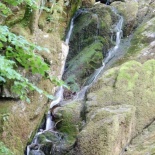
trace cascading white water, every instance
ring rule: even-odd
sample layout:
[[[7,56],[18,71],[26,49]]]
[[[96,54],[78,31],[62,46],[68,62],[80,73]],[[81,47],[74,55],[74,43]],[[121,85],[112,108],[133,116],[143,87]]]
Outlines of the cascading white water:
[[[105,58],[102,63],[102,66],[94,71],[93,75],[90,80],[92,82],[88,85],[83,87],[77,94],[75,98],[75,100],[83,100],[85,96],[85,94],[88,88],[92,86],[92,85],[97,79],[102,71],[105,67],[108,62],[115,56],[115,52],[116,53],[121,41],[122,34],[123,18],[123,17],[118,14],[115,8],[112,7],[112,11],[118,16],[119,20],[115,27],[115,29],[114,29],[116,37],[114,38],[116,38],[115,41],[115,46],[108,51],[108,55]]]
[[[50,110],[51,109],[55,106],[59,104],[63,99],[63,94],[64,90],[62,86],[60,86],[57,91],[55,95],[56,99],[55,100],[51,102],[50,106]],[[68,48],[68,46],[72,32],[74,26],[74,22],[75,16],[74,16],[71,21],[70,24],[69,30],[66,37],[65,43],[67,46]],[[47,115],[46,124],[46,130],[48,130],[53,129],[53,124],[54,126],[52,119],[52,115],[51,118]],[[65,52],[66,54],[65,61],[66,59],[68,54],[69,48],[66,49],[65,46],[62,48]],[[62,77],[64,70],[65,62],[63,65],[62,63],[61,77]],[[51,111],[47,112],[50,113],[50,112]]]
[[[70,39],[71,35],[74,25],[74,18],[72,18],[70,25],[70,29],[69,29],[65,42],[68,46]]]
[[[65,63],[68,53],[69,49],[69,46],[68,46],[72,32],[74,25],[74,19],[78,17],[82,12],[83,11],[79,10],[72,19],[70,23],[70,27],[66,37],[65,43],[62,43],[62,60],[63,58],[61,65],[62,66],[61,71],[59,78],[60,79],[61,79],[64,71]],[[45,130],[37,133],[36,134],[31,144],[27,146],[27,155],[31,154],[30,153],[30,150],[31,146],[37,144],[37,141],[38,135],[42,134],[43,132],[49,130],[53,130],[54,126],[54,121],[53,123],[52,118],[50,110],[49,110],[47,115],[46,118],[46,126]],[[59,104],[63,99],[63,94],[64,90],[62,86],[60,86],[57,91],[56,90],[55,97],[56,99],[52,101],[50,105],[50,109],[51,109],[55,106]]]
[[[69,46],[68,46],[72,32],[74,25],[74,20],[83,12],[85,11],[81,10],[78,10],[74,16],[71,20],[69,30],[66,37],[65,42],[66,46],[67,45],[67,49],[63,44],[62,48],[62,52],[63,50],[65,54],[65,60],[63,65],[62,63],[61,75],[60,79],[61,79],[64,71],[65,63],[68,53],[69,49]],[[51,102],[50,106],[50,110],[51,109],[55,106],[59,104],[63,99],[63,94],[64,90],[62,86],[60,87],[59,87],[55,95],[56,99],[55,100]],[[49,121],[46,121],[46,130],[48,130],[53,129],[53,125],[54,125],[52,120],[52,116],[51,119],[47,114],[47,120]]]

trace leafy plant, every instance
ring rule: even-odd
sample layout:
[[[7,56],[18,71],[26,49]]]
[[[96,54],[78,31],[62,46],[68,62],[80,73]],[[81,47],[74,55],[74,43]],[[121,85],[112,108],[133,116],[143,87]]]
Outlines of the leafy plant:
[[[52,83],[56,84],[58,86],[62,86],[68,89],[70,89],[68,85],[66,85],[64,81],[60,80],[56,77],[49,77],[49,79],[50,79]]]
[[[27,78],[25,78],[20,74],[16,72],[13,68],[15,64],[15,62],[10,60],[7,60],[4,56],[0,56],[0,83],[4,83],[3,84],[7,82],[8,81],[13,81],[13,86],[12,84],[11,90],[16,94],[20,96],[20,99],[27,100],[25,101],[30,102],[29,97],[28,99],[27,94],[29,91],[36,90],[38,93],[43,94],[49,98],[51,99],[55,98],[51,95],[50,95],[46,92],[40,89],[33,84],[29,82]]]
[[[58,78],[53,78],[48,75],[50,69],[48,64],[44,62],[43,58],[38,54],[36,52],[40,51],[44,51],[49,52],[48,49],[41,47],[27,41],[24,37],[15,35],[14,33],[10,32],[7,26],[4,26],[0,25],[0,78],[0,85],[3,85],[9,83],[11,88],[12,92],[16,94],[21,98],[19,99],[27,100],[25,101],[30,102],[29,98],[27,97],[27,93],[30,91],[34,90],[46,96],[51,99],[53,99],[53,96],[48,94],[48,93],[40,89],[33,84],[26,78],[17,72],[15,68],[19,65],[21,66],[28,71],[33,73],[34,74],[39,74],[43,76],[43,77],[47,77],[52,80],[51,81],[57,85],[63,85],[67,88],[67,84],[66,86],[63,81],[56,79]],[[21,4],[24,3],[32,8],[36,7],[35,3],[37,2],[34,0],[16,0],[18,1],[10,0],[2,0],[0,3],[0,15],[7,16],[11,14],[11,10],[7,7],[9,5],[16,6]]]
[[[48,52],[48,49],[40,47],[28,42],[25,38],[21,36],[17,36],[9,31],[7,26],[0,26],[0,50],[1,48],[4,52],[6,56],[6,58],[13,59],[14,59],[22,66],[26,69],[32,71],[32,73],[38,73],[44,76],[47,71],[49,70],[49,66],[45,63],[41,57],[34,52],[35,50],[39,51],[44,50]]]

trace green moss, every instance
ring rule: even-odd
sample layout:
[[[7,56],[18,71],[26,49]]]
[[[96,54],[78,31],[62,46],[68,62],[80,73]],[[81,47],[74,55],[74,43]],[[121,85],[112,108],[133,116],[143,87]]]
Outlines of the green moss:
[[[134,65],[135,67],[139,66],[139,67],[141,66],[140,63],[139,63],[135,61],[131,61],[129,62],[128,62],[124,64],[120,67],[119,72],[117,79],[117,80],[122,82],[123,81],[125,80],[127,84],[126,88],[129,90],[132,90],[135,86],[136,80],[138,79],[139,75],[137,72],[137,71],[134,70]]]
[[[83,154],[87,155],[95,153],[100,155],[107,154],[113,154],[114,151],[116,153],[114,154],[119,154],[119,148],[121,151],[121,147],[118,145],[121,143],[122,145],[126,145],[125,142],[128,138],[128,135],[130,135],[130,130],[132,127],[131,123],[133,119],[134,111],[135,113],[135,108],[132,106],[121,105],[119,106],[108,106],[104,108],[101,108],[97,110],[93,111],[93,115],[91,115],[91,119],[87,121],[87,126],[80,133],[78,137],[78,142],[79,150],[81,150],[81,154]],[[122,137],[123,135],[124,141],[120,142],[120,134]]]
[[[8,17],[7,18],[5,22],[6,25],[8,26],[12,26],[22,21],[24,17],[25,12],[25,8],[23,7],[19,9],[19,10]]]
[[[82,51],[67,64],[68,66],[67,71],[65,74],[65,76],[69,77],[66,80],[66,81],[69,85],[72,84],[76,84],[71,87],[74,88],[72,87],[76,88],[72,91],[76,91],[74,90],[79,87],[78,85],[83,83],[85,78],[89,75],[94,71],[94,69],[98,68],[102,63],[103,56],[101,51],[102,51],[103,44],[100,42],[94,42],[94,43],[90,45],[87,47]],[[84,80],[79,80],[82,79]]]
[[[154,18],[149,21],[139,26],[134,34],[133,39],[131,41],[131,45],[128,51],[129,54],[136,54],[138,53],[143,49],[149,45],[152,40],[150,36],[149,35],[153,33],[155,28],[154,23],[155,25],[155,18]]]
[[[76,137],[79,132],[79,128],[81,119],[80,117],[81,107],[81,103],[75,102],[68,104],[59,111],[62,115],[62,119],[60,124],[58,126],[58,130],[64,134],[66,134],[68,143],[70,144],[74,144],[76,139]]]
[[[82,1],[81,3],[81,0],[74,0],[76,1],[72,1],[71,4],[71,8],[69,12],[69,16],[72,17],[77,10],[81,5]]]
[[[14,155],[14,153],[9,150],[5,145],[4,143],[0,141],[0,154],[3,155]]]

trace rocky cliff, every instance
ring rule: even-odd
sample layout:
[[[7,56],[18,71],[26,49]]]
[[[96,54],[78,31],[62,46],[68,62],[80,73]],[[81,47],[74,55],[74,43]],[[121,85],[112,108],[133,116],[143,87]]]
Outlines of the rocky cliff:
[[[154,10],[155,0],[146,1],[140,0],[138,1],[134,0],[130,1],[126,0],[124,1],[115,1],[111,2],[110,6],[116,7],[118,11],[124,18],[123,35],[124,37],[120,46],[120,53],[124,52],[124,57],[120,57],[115,64],[110,67],[108,66],[106,70],[87,92],[85,101],[82,104],[84,108],[81,111],[82,126],[78,126],[79,132],[77,135],[75,148],[69,154],[84,155],[93,155],[97,154],[102,155],[131,155],[154,154],[154,145],[155,141],[154,136],[154,105],[154,66],[155,63],[154,58],[154,42],[155,38],[154,31],[154,21],[155,17]],[[89,26],[86,30],[84,24],[86,20],[82,20],[88,13],[79,17],[77,25],[82,21],[83,21],[78,28],[83,25],[80,37],[73,38],[74,42],[70,46],[74,45],[71,50],[71,55],[73,55],[74,50],[76,55],[72,60],[68,62],[70,70],[65,73],[70,75],[68,77],[69,84],[73,84],[74,79],[79,78],[83,68],[87,67],[87,64],[80,68],[80,72],[76,74],[77,68],[72,71],[71,67],[73,68],[77,64],[76,59],[80,65],[80,62],[83,58],[78,51],[78,44],[82,49],[85,42],[86,41],[80,42],[83,34],[88,30],[87,34],[89,39],[94,28],[91,32]],[[101,7],[105,12],[108,8],[104,4],[100,4],[96,6],[97,10],[94,9],[93,13],[97,14]],[[104,20],[108,24],[110,18],[115,19],[110,13],[108,20],[102,11],[103,18],[102,23]],[[73,33],[75,36],[79,33],[76,27]],[[64,120],[68,119],[66,115],[62,115]],[[83,83],[83,75],[81,80],[74,80]],[[84,47],[85,53],[91,53],[90,49],[86,52]],[[99,32],[106,31],[106,27]],[[75,75],[75,76],[71,81],[70,78]],[[105,33],[103,36],[108,39]],[[102,47],[106,48],[105,43]],[[99,19],[102,18],[100,14]],[[82,53],[85,57],[86,54]],[[100,60],[99,56],[97,60]],[[74,74],[69,74],[71,72]],[[72,114],[73,118],[74,114]]]
[[[104,71],[93,85],[88,90],[83,101],[71,101],[63,102],[61,107],[57,107],[52,111],[55,121],[56,132],[46,132],[39,137],[39,143],[42,147],[41,149],[45,155],[53,154],[88,155],[144,155],[148,154],[153,155],[155,152],[154,145],[155,141],[154,137],[155,99],[154,91],[155,87],[154,83],[155,53],[155,12],[154,8],[155,4],[155,0],[135,0],[109,1],[110,6],[105,5],[106,1],[102,3],[94,5],[95,1],[91,0],[75,1],[64,1],[58,0],[59,7],[50,14],[45,11],[43,11],[38,19],[35,23],[28,23],[23,20],[25,27],[20,23],[21,19],[25,18],[33,22],[32,17],[25,17],[21,8],[16,13],[21,13],[20,20],[10,16],[9,24],[13,32],[24,35],[27,39],[33,41],[50,49],[50,54],[42,52],[40,55],[50,64],[52,75],[59,76],[63,59],[61,47],[62,39],[65,35],[65,29],[70,18],[78,7],[82,5],[81,13],[74,21],[74,27],[70,42],[70,52],[67,59],[65,72],[63,78],[71,87],[70,93],[75,94],[85,85],[87,84],[94,71],[103,64],[102,60],[107,57],[110,48],[115,46],[114,40],[116,37],[114,29],[119,17],[110,8],[115,7],[120,15],[124,17],[123,30],[123,36],[118,52],[107,65]],[[0,99],[0,107],[1,129],[0,127],[1,138],[5,145],[13,151],[17,155],[22,155],[29,138],[33,135],[40,123],[46,110],[49,105],[46,98],[34,92],[29,95],[31,99],[31,104],[27,105],[24,101],[17,101],[13,99]],[[49,81],[34,77],[28,76],[43,89],[52,92],[52,87],[54,92],[54,87]],[[45,5],[49,6],[52,4],[48,3]]]

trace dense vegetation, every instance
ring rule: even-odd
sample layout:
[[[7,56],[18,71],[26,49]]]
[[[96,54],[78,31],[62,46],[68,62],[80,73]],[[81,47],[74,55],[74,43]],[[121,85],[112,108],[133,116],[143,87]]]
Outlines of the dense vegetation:
[[[36,74],[36,73],[49,78],[53,81],[51,82],[57,82],[55,83],[62,86],[63,82],[56,79],[51,78],[48,74],[49,70],[50,69],[48,64],[44,62],[43,58],[35,52],[38,51],[44,51],[48,52],[48,49],[44,48],[43,48],[32,43],[30,43],[22,36],[18,36],[15,34],[10,32],[8,27],[4,25],[0,25],[0,84],[3,88],[4,85],[9,83],[12,92],[19,96],[20,98],[25,100],[30,103],[29,97],[28,99],[27,94],[30,91],[35,90],[41,94],[45,94],[48,98],[53,99],[53,96],[35,86],[34,84],[30,83],[28,79],[22,76],[17,70],[17,65],[22,67],[26,70],[32,72],[32,74]],[[3,0],[0,4],[0,16],[6,17],[13,13],[12,12],[10,8],[7,6],[17,6],[21,4],[26,5],[27,5],[33,9],[38,7],[37,6],[34,0],[16,0],[18,1],[10,0]]]

